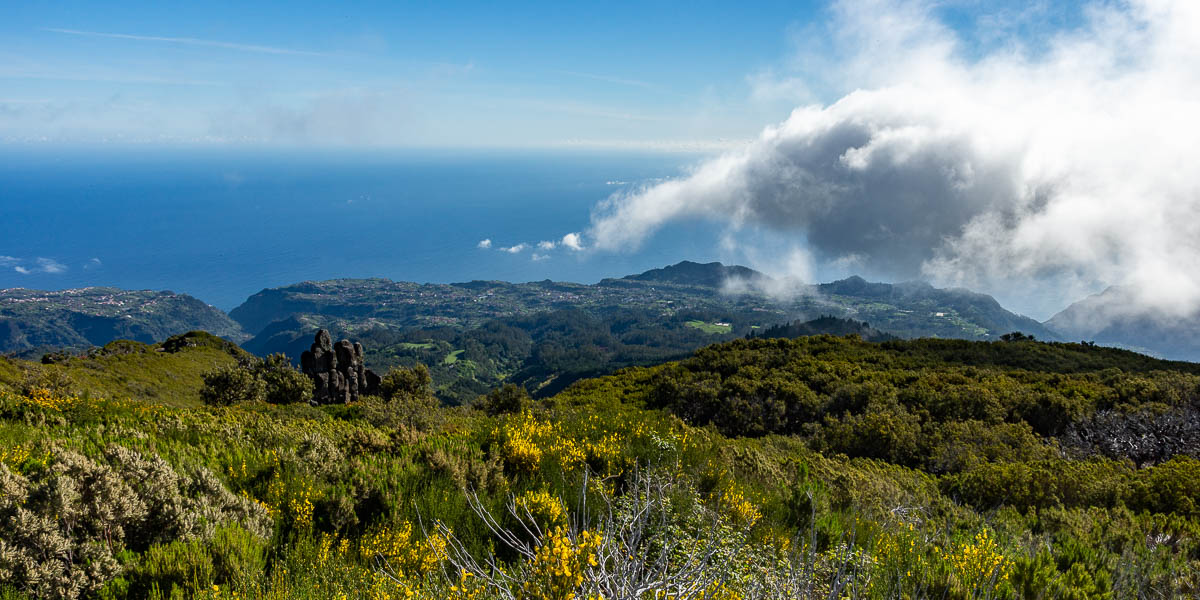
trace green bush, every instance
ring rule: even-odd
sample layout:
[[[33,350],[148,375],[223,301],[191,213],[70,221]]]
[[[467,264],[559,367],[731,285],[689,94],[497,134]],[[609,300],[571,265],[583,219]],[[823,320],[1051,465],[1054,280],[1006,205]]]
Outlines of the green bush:
[[[274,404],[282,404],[311,401],[313,397],[313,383],[311,379],[293,367],[287,357],[283,354],[272,354],[256,365],[253,370],[256,376],[264,383],[264,397],[267,402]]]
[[[185,597],[191,597],[200,592],[207,591],[215,584],[234,585],[251,581],[261,575],[266,567],[264,542],[261,538],[235,524],[227,524],[218,528],[210,539],[176,540],[166,544],[152,546],[131,565],[124,576],[124,596],[128,598],[172,597],[181,594]]]
[[[482,411],[491,416],[503,414],[516,414],[528,409],[532,402],[528,393],[524,388],[508,382],[502,387],[491,390],[485,396],[480,396],[474,404],[474,408]]]
[[[391,400],[415,398],[423,398],[432,396],[432,379],[428,368],[423,364],[418,364],[411,368],[395,367],[388,371],[382,379],[380,385],[381,396],[386,400]]]
[[[266,396],[266,385],[253,371],[239,365],[222,367],[207,373],[203,376],[204,386],[201,391],[201,398],[208,405],[226,406],[250,402],[256,402],[264,400]]]

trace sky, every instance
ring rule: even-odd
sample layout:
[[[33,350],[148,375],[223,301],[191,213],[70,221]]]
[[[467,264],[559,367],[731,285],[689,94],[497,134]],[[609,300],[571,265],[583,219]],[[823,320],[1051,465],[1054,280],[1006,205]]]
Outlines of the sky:
[[[282,3],[9,3],[0,30],[0,130],[7,139],[65,142],[142,141],[420,147],[604,145],[664,146],[721,144],[723,139],[751,137],[766,121],[787,114],[787,104],[760,103],[745,113],[746,77],[787,53],[789,23],[812,21],[824,7],[800,2],[763,3],[752,10],[726,3],[699,4],[531,3],[388,2],[344,4],[302,1]]]
[[[226,143],[353,147],[595,147],[699,150],[729,147],[755,137],[765,125],[784,119],[799,102],[831,101],[846,91],[844,82],[825,81],[830,65],[805,65],[801,50],[828,43],[836,5],[817,1],[648,3],[264,2],[148,3],[118,2],[9,3],[0,22],[0,140],[60,143]],[[1039,4],[962,1],[938,3],[938,12],[983,48],[995,41],[972,31],[1016,29],[1027,35],[1078,20],[1078,10],[1058,3]]]
[[[1108,314],[1149,312],[1167,319],[1200,315],[1200,171],[1193,162],[1200,153],[1200,4],[1192,0],[1138,0],[1088,3],[1057,29],[989,28],[990,43],[928,1],[856,0],[832,5],[829,43],[796,50],[796,60],[833,64],[798,80],[800,85],[826,74],[838,98],[803,101],[785,118],[764,128],[753,141],[697,165],[688,176],[612,197],[598,205],[585,241],[604,250],[636,247],[665,225],[687,219],[719,220],[728,223],[718,242],[803,281],[819,280],[832,266],[889,280],[914,279],[987,292],[1031,315],[1046,316],[1067,303],[1114,285],[1131,289]],[[781,86],[793,78],[774,76]]]
[[[597,200],[589,222],[578,224],[572,252],[634,252],[665,229],[695,219],[720,225],[711,245],[743,263],[806,283],[854,273],[889,281],[916,279],[988,292],[1023,312],[1044,318],[1072,301],[1115,284],[1133,289],[1131,307],[1176,317],[1200,311],[1200,135],[1200,2],[1185,0],[986,1],[982,0],[834,0],[768,3],[354,3],[221,4],[25,3],[7,7],[0,28],[0,141],[57,145],[101,143],[356,148],[568,148],[708,152],[679,178],[637,186]]]

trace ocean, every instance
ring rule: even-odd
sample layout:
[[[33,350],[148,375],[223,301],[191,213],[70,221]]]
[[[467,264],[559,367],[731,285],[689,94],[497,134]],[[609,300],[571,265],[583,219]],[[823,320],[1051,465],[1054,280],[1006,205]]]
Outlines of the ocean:
[[[0,148],[0,288],[59,289],[99,285],[135,289],[166,289],[189,294],[227,311],[261,289],[303,281],[348,277],[377,277],[422,282],[454,282],[481,279],[524,281],[548,279],[589,283],[686,260],[716,260],[716,225],[697,222],[672,225],[635,251],[608,253],[536,249],[537,242],[558,240],[567,233],[585,230],[595,203],[622,189],[679,175],[702,158],[696,155],[565,152],[330,151],[181,149],[110,147],[55,149],[35,146]],[[519,253],[500,250],[519,244],[530,245]],[[492,240],[492,248],[477,247],[484,238]]]

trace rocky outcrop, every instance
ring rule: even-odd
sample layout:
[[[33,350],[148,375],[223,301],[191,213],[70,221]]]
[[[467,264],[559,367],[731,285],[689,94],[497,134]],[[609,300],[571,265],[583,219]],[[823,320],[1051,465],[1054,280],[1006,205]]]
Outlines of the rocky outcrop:
[[[301,354],[301,370],[313,380],[315,388],[312,402],[318,404],[346,403],[358,400],[360,396],[378,394],[381,378],[369,369],[365,368],[363,360],[364,349],[360,343],[352,343],[348,340],[342,340],[334,344],[328,331],[321,328],[317,333],[314,341],[309,350]]]

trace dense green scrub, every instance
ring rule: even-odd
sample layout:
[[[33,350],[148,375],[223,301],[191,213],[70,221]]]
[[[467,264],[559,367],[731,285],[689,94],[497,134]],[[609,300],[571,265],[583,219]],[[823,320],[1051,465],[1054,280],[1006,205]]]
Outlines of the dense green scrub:
[[[1200,470],[1193,429],[1200,388],[1194,365],[1161,362],[1125,352],[1075,345],[914,341],[877,344],[827,336],[787,340],[744,340],[706,348],[685,361],[581,381],[553,397],[536,402],[497,393],[474,409],[431,407],[429,387],[345,406],[251,403],[209,407],[200,402],[201,373],[238,363],[239,352],[199,335],[160,350],[148,347],[50,365],[0,361],[0,598],[252,597],[257,598],[524,598],[613,597],[619,569],[642,561],[663,567],[663,578],[701,582],[693,598],[1099,598],[1192,597],[1200,591]]]

